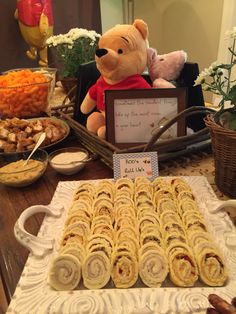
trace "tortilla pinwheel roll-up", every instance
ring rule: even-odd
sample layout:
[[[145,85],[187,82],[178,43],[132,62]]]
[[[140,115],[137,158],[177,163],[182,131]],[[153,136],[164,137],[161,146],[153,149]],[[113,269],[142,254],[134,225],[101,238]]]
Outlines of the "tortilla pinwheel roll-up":
[[[81,183],[77,189],[75,191],[73,199],[75,200],[77,195],[82,193],[86,192],[90,195],[93,196],[95,192],[95,187],[92,183],[86,182],[82,183]]]
[[[174,193],[176,196],[177,197],[181,191],[191,191],[191,189],[187,182],[183,179],[178,177],[174,178],[173,178],[170,183],[174,192]]]
[[[169,248],[167,252],[168,256],[170,276],[171,281],[176,285],[182,287],[190,287],[194,285],[194,284],[198,279],[198,270],[196,262],[190,248],[185,244],[183,243],[178,246],[174,246]]]
[[[211,235],[207,232],[203,231],[197,231],[193,229],[189,231],[188,230],[187,235],[189,243],[193,248],[199,244],[199,243],[212,242],[213,242]]]
[[[82,273],[84,286],[89,289],[98,289],[102,288],[108,283],[110,279],[111,267],[110,259],[109,258],[105,252],[101,250],[100,250],[93,252],[89,252],[85,259],[83,264],[82,267]]]
[[[177,212],[178,209],[176,200],[174,200],[168,197],[163,197],[159,199],[158,198],[156,205],[156,210],[159,215],[160,215],[166,211],[170,211],[178,213]]]
[[[94,198],[96,199],[100,198],[104,198],[105,197],[111,199],[113,202],[114,194],[114,186],[112,182],[107,180],[108,181],[104,180],[100,182],[97,187]]]
[[[62,291],[66,291],[75,289],[79,284],[81,279],[81,264],[78,258],[75,256],[71,254],[59,254],[53,261],[49,271],[49,282],[50,286],[57,290]]]
[[[134,184],[132,180],[133,179],[127,178],[122,178],[118,179],[115,183],[115,186],[116,192],[120,190],[129,190],[133,195],[134,188]]]
[[[85,257],[85,250],[84,246],[77,242],[74,242],[70,243],[66,244],[68,245],[62,246],[59,250],[59,254],[69,254],[74,256],[79,260],[81,265],[82,265],[83,261]]]
[[[139,275],[142,281],[146,286],[151,287],[159,287],[165,279],[169,271],[168,266],[168,261],[165,254],[164,250],[160,246],[153,242],[144,244],[140,250],[139,257]]]
[[[122,251],[116,250],[113,252],[112,261],[112,266],[111,277],[117,289],[118,288],[129,288],[133,286],[136,282],[138,278],[138,260],[134,253],[127,248],[127,249],[121,248],[123,249]]]
[[[105,215],[109,216],[111,218],[112,224],[114,221],[114,213],[113,202],[108,198],[98,198],[98,199],[94,201],[93,206],[93,218],[98,216]]]
[[[197,265],[198,265],[200,278],[204,283],[210,286],[223,286],[225,283],[228,277],[227,270],[223,258],[217,249],[213,244],[209,242],[208,245],[205,243],[199,243],[196,247],[195,253]]]

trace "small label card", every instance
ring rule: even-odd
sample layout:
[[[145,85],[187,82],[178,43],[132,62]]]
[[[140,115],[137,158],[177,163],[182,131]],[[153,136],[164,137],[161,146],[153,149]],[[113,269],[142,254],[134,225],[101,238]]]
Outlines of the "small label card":
[[[120,179],[118,178],[128,177],[132,179],[139,177],[146,177],[152,181],[158,176],[158,161],[157,152],[144,152],[140,153],[117,154],[115,154],[113,156],[114,179]]]

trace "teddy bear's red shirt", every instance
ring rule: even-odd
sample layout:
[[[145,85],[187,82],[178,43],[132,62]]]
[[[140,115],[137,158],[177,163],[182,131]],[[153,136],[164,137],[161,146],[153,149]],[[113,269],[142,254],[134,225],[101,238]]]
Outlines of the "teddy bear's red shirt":
[[[100,76],[96,83],[89,89],[89,94],[92,99],[96,101],[97,105],[97,109],[101,111],[105,111],[105,90],[114,90],[135,89],[148,89],[152,87],[147,83],[147,82],[141,75],[137,74],[133,75],[118,83],[113,85],[111,85],[105,82],[104,77]]]

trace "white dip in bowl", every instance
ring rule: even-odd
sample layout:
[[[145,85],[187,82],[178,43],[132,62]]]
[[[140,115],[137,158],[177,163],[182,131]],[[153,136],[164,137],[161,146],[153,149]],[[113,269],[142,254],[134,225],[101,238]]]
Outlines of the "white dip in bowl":
[[[66,175],[70,175],[74,174],[83,168],[88,160],[88,153],[86,150],[79,148],[63,148],[65,149],[60,149],[54,152],[49,155],[49,162],[52,168],[58,172]]]

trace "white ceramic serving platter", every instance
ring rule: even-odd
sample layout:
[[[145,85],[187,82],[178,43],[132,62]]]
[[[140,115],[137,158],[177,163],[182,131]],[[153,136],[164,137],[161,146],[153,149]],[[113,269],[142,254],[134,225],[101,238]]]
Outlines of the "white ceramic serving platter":
[[[223,208],[226,203],[218,200],[205,177],[196,176],[194,177],[183,177],[190,185],[204,214],[210,230],[216,240],[220,249],[225,256],[227,266],[229,270],[229,280],[224,287],[211,288],[199,283],[194,288],[181,288],[175,287],[167,280],[162,288],[147,288],[138,283],[134,288],[126,289],[109,288],[98,290],[87,290],[82,287],[78,290],[70,292],[66,291],[54,291],[49,285],[47,281],[48,269],[58,247],[58,242],[61,236],[68,208],[71,202],[74,189],[83,181],[73,181],[59,182],[52,200],[49,206],[34,206],[27,209],[22,213],[15,226],[15,234],[19,241],[31,250],[30,254],[9,307],[7,313],[28,314],[100,314],[145,314],[204,313],[209,305],[207,297],[210,293],[215,293],[229,301],[236,295],[236,231],[234,225]],[[47,213],[37,237],[28,234],[24,229],[24,221],[31,215],[42,211]],[[235,205],[235,201],[226,201],[231,205]],[[99,181],[88,181],[95,183]]]

